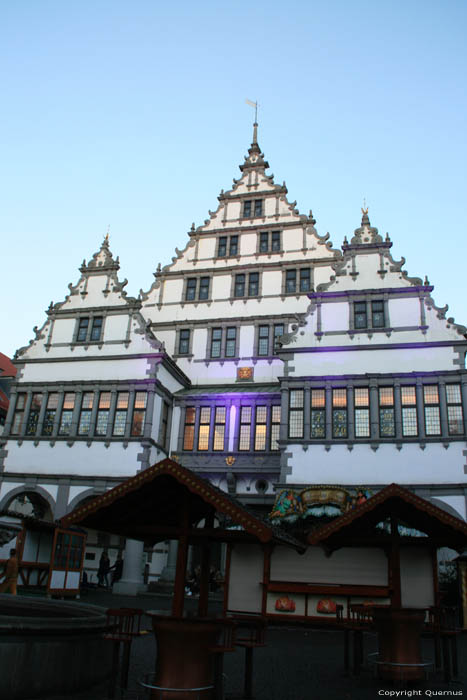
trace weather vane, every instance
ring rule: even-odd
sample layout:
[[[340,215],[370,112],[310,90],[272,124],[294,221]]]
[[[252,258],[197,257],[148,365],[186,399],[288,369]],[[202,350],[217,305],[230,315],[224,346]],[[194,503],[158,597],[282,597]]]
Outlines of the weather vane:
[[[245,102],[250,106],[255,108],[255,123],[257,122],[257,118],[258,102],[254,102],[248,99],[246,99]]]
[[[367,215],[368,213],[368,207],[366,203],[366,198],[364,198],[363,201],[363,208],[361,209],[362,213],[362,214]]]

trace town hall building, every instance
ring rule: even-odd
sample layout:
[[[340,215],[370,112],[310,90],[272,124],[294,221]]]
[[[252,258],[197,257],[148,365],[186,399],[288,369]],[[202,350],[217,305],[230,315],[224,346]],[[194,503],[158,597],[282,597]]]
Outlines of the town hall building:
[[[35,514],[52,520],[169,455],[244,503],[270,510],[280,489],[303,489],[311,485],[339,486],[353,493],[363,489],[372,494],[395,481],[465,520],[467,501],[467,373],[465,368],[467,329],[446,316],[447,307],[436,306],[428,279],[410,276],[391,254],[392,241],[371,225],[367,208],[362,210],[361,223],[338,249],[316,230],[312,212],[303,216],[289,198],[286,186],[275,183],[258,144],[256,123],[253,141],[232,188],[219,194],[217,206],[203,225],[191,228],[185,247],[176,250],[171,263],[157,268],[153,285],[136,298],[128,297],[107,237],[89,262],[83,261],[77,283],[71,283],[63,301],[51,305],[30,343],[17,351],[14,360],[18,375],[11,388],[10,407],[0,439],[0,511],[27,501]],[[166,570],[168,546],[146,553],[150,581]],[[98,533],[89,539],[86,564],[92,570],[101,547],[124,547]],[[127,541],[125,559],[138,569],[142,547]]]

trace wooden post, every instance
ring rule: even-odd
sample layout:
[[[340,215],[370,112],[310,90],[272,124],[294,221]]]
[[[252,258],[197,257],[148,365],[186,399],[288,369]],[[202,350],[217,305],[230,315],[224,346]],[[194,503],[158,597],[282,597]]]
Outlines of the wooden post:
[[[400,555],[400,543],[397,519],[392,513],[391,518],[391,543],[390,562],[392,583],[391,602],[391,606],[397,608],[401,608],[402,604],[401,595]]]
[[[203,541],[201,555],[201,564],[200,587],[198,609],[198,615],[201,617],[206,617],[208,613],[210,574],[210,543],[207,541]],[[214,511],[212,511],[205,519],[205,528],[212,529],[214,524]]]
[[[263,545],[263,575],[262,606],[262,615],[266,615],[267,607],[267,596],[268,592],[267,588],[270,581],[270,574],[271,556],[273,548],[273,545],[269,544]]]
[[[188,556],[188,542],[189,514],[190,503],[189,498],[189,492],[185,490],[183,498],[179,508],[179,521],[181,525],[181,534],[179,538],[177,556],[176,568],[172,606],[172,615],[175,617],[183,617],[186,576],[186,572]]]

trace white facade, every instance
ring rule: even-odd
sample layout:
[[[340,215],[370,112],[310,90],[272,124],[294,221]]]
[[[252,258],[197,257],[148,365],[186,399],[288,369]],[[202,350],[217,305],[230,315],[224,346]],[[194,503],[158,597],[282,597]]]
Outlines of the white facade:
[[[21,493],[34,493],[42,498],[57,518],[86,498],[101,492],[169,454],[243,500],[268,507],[278,487],[313,484],[332,484],[374,491],[395,480],[466,518],[467,410],[466,329],[445,318],[446,310],[435,306],[429,281],[410,277],[390,255],[391,242],[370,225],[367,210],[350,241],[337,250],[316,229],[312,213],[301,215],[287,197],[287,187],[274,183],[257,142],[255,125],[253,142],[231,190],[219,194],[218,205],[201,227],[191,229],[185,249],[176,249],[172,263],[158,268],[153,286],[136,299],[126,296],[107,238],[89,263],[83,262],[77,284],[70,284],[65,301],[49,306],[47,319],[28,346],[19,350],[15,358],[18,374],[0,445],[1,484],[0,509]]]

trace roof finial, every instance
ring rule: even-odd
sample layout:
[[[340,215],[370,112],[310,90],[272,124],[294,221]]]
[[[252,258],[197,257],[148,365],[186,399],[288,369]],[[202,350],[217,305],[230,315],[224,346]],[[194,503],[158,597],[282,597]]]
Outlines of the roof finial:
[[[107,231],[104,239],[104,243],[109,243],[110,225],[110,223],[107,228]]]
[[[254,107],[255,109],[255,119],[253,127],[253,139],[252,143],[257,145],[257,128],[258,126],[257,119],[258,101],[254,102],[248,99],[245,99],[246,103],[250,106]]]
[[[363,201],[363,208],[361,208],[362,213],[364,216],[368,215],[368,207],[366,203],[366,198],[364,198]]]

